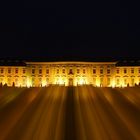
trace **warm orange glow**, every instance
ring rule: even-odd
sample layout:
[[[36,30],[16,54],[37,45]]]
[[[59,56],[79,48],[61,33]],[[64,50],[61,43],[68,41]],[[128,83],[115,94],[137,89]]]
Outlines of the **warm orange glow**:
[[[20,86],[23,87],[28,86],[26,87],[39,86],[45,86],[53,84],[69,86],[70,85],[75,85],[73,86],[82,85],[86,85],[90,84],[99,87],[126,87],[127,85],[132,86],[138,85],[140,81],[140,66],[134,66],[133,69],[133,74],[132,71],[132,65],[131,67],[127,66],[116,66],[117,62],[24,62],[28,65],[23,67],[18,66],[14,67],[8,66],[0,66],[0,83],[5,84],[9,85],[7,86],[12,86],[13,84],[18,87]],[[8,69],[11,69],[11,73],[8,73]],[[13,73],[17,69],[18,69],[18,73]],[[47,72],[46,74],[46,70],[50,70]],[[107,70],[109,70],[109,73],[107,73]],[[127,72],[123,71],[127,69]],[[39,72],[40,68],[41,70],[39,74]],[[65,69],[65,71],[61,70]],[[83,73],[83,69],[85,70]],[[72,72],[69,71],[72,70]],[[92,70],[94,69],[95,71]],[[25,70],[24,72],[22,71]]]
[[[79,80],[79,84],[82,85],[84,84],[84,80],[82,78]]]
[[[42,80],[42,87],[45,87],[47,84],[48,83],[44,80]]]
[[[97,87],[100,87],[100,83],[99,79],[97,79],[96,84]]]
[[[32,87],[31,81],[28,79],[27,82],[27,87]]]
[[[60,78],[58,83],[61,85],[64,85],[65,84],[64,80],[63,80]]]
[[[112,80],[111,85],[113,88],[116,86],[115,80]]]

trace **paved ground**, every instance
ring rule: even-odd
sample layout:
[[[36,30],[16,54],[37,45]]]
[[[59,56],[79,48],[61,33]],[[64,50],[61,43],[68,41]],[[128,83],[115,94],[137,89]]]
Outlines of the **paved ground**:
[[[0,88],[0,140],[139,140],[140,138],[140,87],[130,88],[96,88],[91,86],[65,87],[52,86],[45,88]]]

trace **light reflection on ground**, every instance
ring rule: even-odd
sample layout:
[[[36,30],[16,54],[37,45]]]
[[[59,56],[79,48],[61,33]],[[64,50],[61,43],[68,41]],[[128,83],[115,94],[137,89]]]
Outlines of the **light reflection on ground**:
[[[66,87],[60,86],[48,86],[50,87],[38,88],[0,88],[0,140],[110,140],[136,140],[140,139],[140,87],[116,88],[97,88],[90,86]]]

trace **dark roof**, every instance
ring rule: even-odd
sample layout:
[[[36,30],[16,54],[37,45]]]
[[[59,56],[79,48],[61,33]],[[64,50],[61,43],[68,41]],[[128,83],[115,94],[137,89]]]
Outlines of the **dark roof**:
[[[68,57],[64,56],[66,57],[60,56],[62,57],[41,57],[37,58],[39,57],[33,57],[20,59],[23,60],[25,62],[55,62],[64,61],[62,62],[69,61],[76,61],[91,62],[116,62],[117,59],[106,57],[95,58],[93,57],[77,57],[73,56],[69,57],[68,55]]]
[[[69,61],[75,61],[92,62],[117,62],[116,66],[140,66],[140,58],[124,58],[126,59],[118,58],[102,57],[98,58],[94,58],[88,57],[89,58],[81,57],[82,58],[76,57],[65,57],[61,56],[63,57],[56,57],[50,58],[44,57],[34,58],[36,57],[32,58],[4,58],[0,59],[0,66],[26,66],[26,62],[53,62],[64,61],[62,62]]]
[[[118,59],[110,57],[79,57],[72,55],[74,56],[64,56],[54,57],[50,57],[46,56],[45,58],[45,56],[39,57],[32,57],[30,56],[26,57],[28,56],[24,57],[19,57],[21,58],[17,57],[11,58],[12,57],[0,58],[1,61],[1,59],[4,60],[13,60],[13,61],[17,60],[25,62],[52,62],[65,61],[63,62],[68,61],[76,61],[91,62],[116,62]]]
[[[140,59],[138,60],[124,60],[120,61],[115,65],[118,66],[140,66]]]
[[[26,66],[26,63],[22,61],[16,60],[12,61],[14,60],[0,60],[0,66]]]

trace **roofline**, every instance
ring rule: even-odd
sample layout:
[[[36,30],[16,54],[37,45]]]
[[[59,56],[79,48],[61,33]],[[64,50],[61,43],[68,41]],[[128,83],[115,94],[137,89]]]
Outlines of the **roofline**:
[[[119,61],[109,62],[110,61],[104,62],[101,61],[97,62],[92,62],[78,61],[63,61],[49,62],[44,62],[38,61],[40,62],[35,62],[29,61],[31,62],[24,62],[27,64],[115,64]]]
[[[24,67],[24,68],[28,66],[24,65],[26,66],[18,65],[0,65],[0,67]]]
[[[116,68],[119,67],[140,67],[139,65],[119,65],[121,66],[116,66]]]

